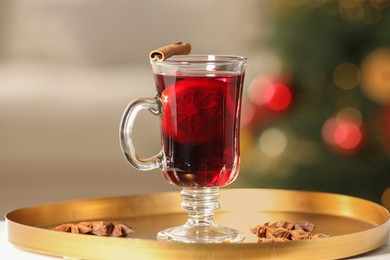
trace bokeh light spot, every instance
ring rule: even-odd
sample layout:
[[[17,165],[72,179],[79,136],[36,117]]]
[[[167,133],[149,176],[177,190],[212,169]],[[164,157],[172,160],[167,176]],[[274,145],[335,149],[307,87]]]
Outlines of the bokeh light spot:
[[[276,111],[280,111],[284,110],[289,107],[292,100],[292,94],[290,88],[286,85],[282,83],[269,80],[261,77],[256,77],[251,83],[248,87],[248,97],[250,101],[254,104],[261,106],[265,105],[272,110]]]
[[[382,105],[390,105],[390,47],[385,47],[383,48],[379,48],[374,50],[367,55],[363,61],[361,67],[362,80],[361,85],[363,91],[366,95],[369,98],[373,101],[378,103]]]
[[[357,86],[360,81],[360,73],[358,68],[355,64],[351,63],[340,63],[335,69],[333,73],[333,78],[334,84],[340,88],[345,89],[351,89]]]
[[[384,205],[389,211],[390,209],[390,187],[386,189],[383,194],[381,198],[382,205]]]
[[[360,127],[362,125],[363,121],[360,111],[355,108],[351,107],[346,107],[338,112],[336,116],[337,120],[342,122],[344,120],[351,121],[355,123],[356,125]]]
[[[355,148],[358,146],[361,140],[362,136],[359,128],[356,124],[349,122],[343,122],[339,124],[338,123],[337,127],[334,132],[334,139],[336,144],[342,148],[347,150]]]
[[[290,105],[292,98],[291,92],[289,88],[285,85],[281,84],[275,84],[269,94],[267,95],[269,98],[267,101],[267,106],[273,110],[278,111],[285,110]]]
[[[362,141],[363,135],[359,123],[340,116],[336,116],[331,118],[327,120],[323,126],[322,131],[322,135],[324,140],[330,145],[337,150],[341,152],[346,152],[353,151],[359,147]]]
[[[270,156],[277,156],[283,153],[285,150],[287,146],[287,138],[284,132],[277,128],[271,128],[264,131],[259,138],[259,143],[258,143],[261,151],[265,154],[269,155]]]
[[[266,97],[264,92],[270,92],[268,91],[264,91],[271,88],[270,84],[272,84],[268,81],[261,77],[257,77],[253,79],[248,87],[248,98],[253,104],[258,105],[260,106],[265,104],[266,102],[267,97]]]

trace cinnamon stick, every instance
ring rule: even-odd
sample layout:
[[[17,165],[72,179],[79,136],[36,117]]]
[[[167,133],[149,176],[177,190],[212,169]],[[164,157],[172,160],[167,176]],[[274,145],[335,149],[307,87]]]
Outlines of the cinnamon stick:
[[[177,42],[177,43],[172,44],[160,47],[160,48],[154,50],[149,53],[149,58],[152,60],[156,60],[160,62],[165,60],[174,55],[185,55],[189,54],[191,50],[191,46],[190,43]]]

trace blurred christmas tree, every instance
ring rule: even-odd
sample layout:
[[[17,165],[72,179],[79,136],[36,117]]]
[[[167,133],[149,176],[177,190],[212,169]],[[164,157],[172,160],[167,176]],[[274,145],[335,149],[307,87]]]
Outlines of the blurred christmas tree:
[[[379,202],[382,194],[390,185],[390,12],[389,1],[373,0],[369,1],[355,0],[308,0],[292,1],[272,1],[275,6],[272,23],[274,27],[268,47],[279,58],[281,66],[277,73],[268,73],[259,72],[255,78],[251,79],[244,100],[242,124],[242,164],[240,178],[248,186],[258,187],[324,191],[353,195]]]

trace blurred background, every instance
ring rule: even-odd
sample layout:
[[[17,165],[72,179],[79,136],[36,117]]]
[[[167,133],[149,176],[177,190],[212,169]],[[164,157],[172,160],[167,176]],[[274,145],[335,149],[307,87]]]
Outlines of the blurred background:
[[[179,41],[191,42],[193,48],[192,53],[231,54],[247,56],[248,62],[243,98],[241,140],[242,165],[239,177],[230,187],[271,188],[309,190],[342,193],[380,202],[382,194],[390,192],[390,32],[390,2],[383,0],[328,0],[270,1],[202,0],[196,1],[168,0],[164,1],[98,0],[1,0],[0,5],[0,216],[11,210],[25,206],[72,199],[124,195],[179,190],[166,182],[158,171],[138,172],[129,165],[121,153],[118,138],[119,121],[128,102],[138,97],[152,97],[155,93],[153,78],[147,55],[154,48]],[[136,148],[142,157],[151,156],[159,150],[160,143],[158,119],[146,112],[138,117],[135,130]]]

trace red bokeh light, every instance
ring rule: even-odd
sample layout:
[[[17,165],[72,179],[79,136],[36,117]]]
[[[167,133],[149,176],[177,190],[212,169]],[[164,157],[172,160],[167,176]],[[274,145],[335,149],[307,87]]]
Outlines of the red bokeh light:
[[[274,84],[273,83],[272,88],[266,88],[265,91],[264,95],[266,100],[266,105],[271,109],[275,111],[280,111],[284,110],[289,107],[290,104],[292,99],[291,91],[290,90],[286,85],[282,84]]]
[[[345,119],[340,119],[335,117],[327,120],[323,126],[322,131],[322,135],[325,141],[330,145],[337,150],[341,152],[350,152],[354,151],[359,148],[362,142],[363,136],[362,131],[358,124],[352,121]]]
[[[251,102],[256,105],[261,106],[265,106],[274,111],[282,111],[288,108],[291,103],[292,99],[292,94],[290,89],[287,84],[280,81],[267,79],[260,77],[256,77],[251,83],[248,89],[248,97]]]

